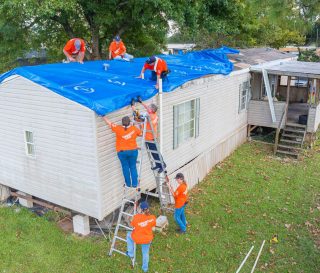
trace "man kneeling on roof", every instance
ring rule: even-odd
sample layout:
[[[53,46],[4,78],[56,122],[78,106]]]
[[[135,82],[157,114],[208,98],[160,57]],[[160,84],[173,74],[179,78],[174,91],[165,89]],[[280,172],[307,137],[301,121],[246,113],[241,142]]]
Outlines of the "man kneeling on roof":
[[[152,71],[152,74],[150,79],[157,82],[155,87],[156,87],[157,90],[159,87],[159,79],[165,79],[170,71],[168,69],[166,61],[160,58],[155,56],[150,56],[146,61],[142,69],[139,77],[142,78],[144,78],[144,73],[147,69]]]
[[[79,38],[75,38],[68,41],[63,50],[63,52],[67,58],[68,62],[78,62],[82,64],[84,59],[85,51],[85,41]]]
[[[134,57],[126,52],[126,48],[119,35],[116,36],[115,36],[109,47],[109,59],[111,59],[129,61]]]
[[[148,272],[149,256],[149,251],[151,243],[153,239],[153,230],[156,225],[156,218],[154,215],[150,214],[149,207],[148,203],[145,201],[140,204],[140,208],[142,212],[137,214],[133,216],[133,221],[132,219],[131,226],[133,227],[133,231],[127,233],[127,254],[131,259],[134,263],[134,243],[141,245],[143,259],[142,268],[143,272]]]

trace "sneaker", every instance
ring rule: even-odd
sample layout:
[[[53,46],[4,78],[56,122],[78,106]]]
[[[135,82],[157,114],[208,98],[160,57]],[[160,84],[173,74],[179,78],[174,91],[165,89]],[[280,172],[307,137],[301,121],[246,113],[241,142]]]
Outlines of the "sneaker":
[[[153,167],[151,167],[151,171],[152,169],[153,171],[159,168],[156,166]]]
[[[186,231],[180,230],[179,233],[182,234],[186,234]]]

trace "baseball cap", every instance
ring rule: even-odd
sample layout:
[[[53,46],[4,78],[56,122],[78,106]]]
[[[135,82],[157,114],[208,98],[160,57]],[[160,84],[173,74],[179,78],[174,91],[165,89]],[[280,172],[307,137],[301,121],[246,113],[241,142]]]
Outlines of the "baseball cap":
[[[119,42],[121,39],[119,35],[116,35],[114,38],[115,41]]]
[[[81,44],[81,43],[80,39],[76,39],[74,43],[74,45],[76,49],[76,50],[80,50]]]
[[[148,201],[143,201],[142,203],[141,201],[140,208],[143,210],[145,210],[149,208],[149,206],[147,202]]]
[[[156,61],[156,57],[154,56],[152,56],[150,57],[146,60],[147,65],[148,64],[150,64]]]

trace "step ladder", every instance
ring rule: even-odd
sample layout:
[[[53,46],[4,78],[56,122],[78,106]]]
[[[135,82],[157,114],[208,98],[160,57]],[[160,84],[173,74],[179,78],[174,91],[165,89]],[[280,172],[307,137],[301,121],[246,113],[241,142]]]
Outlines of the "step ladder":
[[[138,184],[136,188],[124,186],[124,192],[121,204],[120,210],[114,235],[109,253],[109,257],[114,252],[127,256],[127,252],[118,249],[117,244],[122,242],[126,243],[126,238],[127,232],[134,230],[129,226],[122,223],[126,216],[132,218],[137,212],[138,201],[141,199],[141,192],[140,187],[144,153],[146,150],[156,182],[157,194],[146,192],[149,195],[156,195],[160,201],[161,209],[163,213],[167,210],[172,210],[169,207],[171,200],[169,188],[166,182],[168,180],[166,168],[162,155],[159,151],[159,147],[154,129],[149,114],[144,114],[138,117],[142,120],[137,123],[143,127],[139,150],[140,150],[137,162],[138,168]],[[153,133],[152,134],[154,141],[147,141],[155,144],[157,150],[150,150],[146,145],[145,137],[147,132]],[[162,173],[158,173],[158,171],[154,169],[156,163],[161,164],[163,171]],[[134,268],[136,257],[136,244],[134,244],[134,257],[130,259]],[[125,211],[128,205],[133,205],[133,210],[132,214]],[[152,155],[153,154],[158,155],[159,160],[155,160]],[[125,235],[121,236],[118,232],[124,231]],[[147,129],[147,125],[148,121],[150,125],[150,130]]]

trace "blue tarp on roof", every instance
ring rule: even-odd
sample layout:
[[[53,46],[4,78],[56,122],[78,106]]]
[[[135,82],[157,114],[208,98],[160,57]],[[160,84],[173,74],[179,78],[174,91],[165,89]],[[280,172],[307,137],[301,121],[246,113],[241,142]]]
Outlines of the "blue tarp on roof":
[[[94,111],[99,115],[104,115],[114,111],[130,104],[132,98],[139,96],[144,100],[148,99],[155,95],[158,91],[155,87],[155,82],[149,80],[151,71],[145,71],[145,81],[136,77],[139,75],[146,58],[135,58],[132,62],[116,61],[88,61],[83,64],[75,63],[62,63],[33,66],[20,67],[0,75],[0,83],[9,76],[14,75],[19,75],[45,87],[60,95],[85,106]],[[169,92],[189,81],[205,75],[214,74],[222,74],[227,75],[232,71],[233,65],[228,59],[226,54],[236,54],[240,51],[225,47],[213,50],[211,49],[191,52],[183,55],[158,55],[166,61],[171,72],[168,77],[168,81],[163,81],[163,92]],[[109,63],[109,70],[105,71],[103,64]]]

